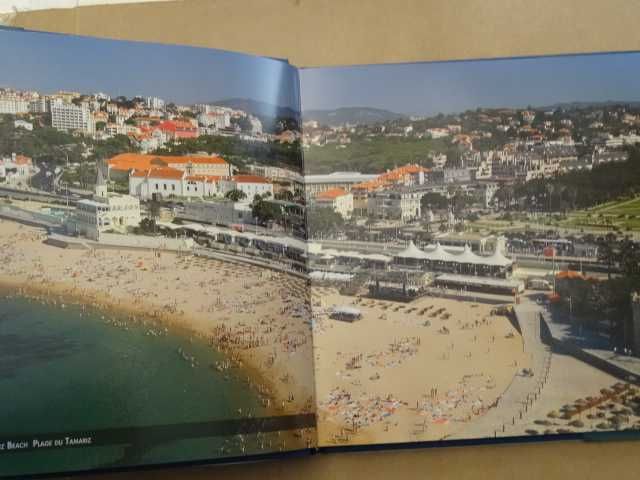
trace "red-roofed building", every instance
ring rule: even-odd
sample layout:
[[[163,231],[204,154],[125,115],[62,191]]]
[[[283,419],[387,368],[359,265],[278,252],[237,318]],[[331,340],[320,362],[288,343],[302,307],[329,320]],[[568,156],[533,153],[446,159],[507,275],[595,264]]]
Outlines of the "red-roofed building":
[[[338,213],[344,218],[348,218],[352,215],[354,208],[354,198],[352,194],[341,188],[335,188],[319,193],[316,197],[314,202],[317,207],[326,208],[330,208],[337,213]]]
[[[374,179],[354,185],[351,189],[354,192],[369,192],[390,187],[394,185],[410,186],[415,185],[421,185],[426,181],[426,176],[431,170],[415,164],[409,164],[404,166],[393,169],[381,174]]]
[[[131,171],[138,170],[142,170],[146,171],[152,168],[156,168],[167,167],[183,171],[190,175],[208,175],[229,177],[232,173],[231,165],[227,163],[224,159],[218,156],[173,156],[127,153],[123,153],[115,156],[108,160],[109,172],[115,176],[128,176]]]
[[[158,127],[162,132],[166,134],[168,138],[175,139],[182,139],[197,138],[199,134],[197,122],[193,123],[187,120],[167,120],[160,123]]]
[[[129,177],[129,191],[130,195],[143,199],[150,199],[155,195],[163,198],[172,197],[180,197],[201,198],[214,196],[218,194],[218,181],[222,178],[218,176],[196,175],[188,175],[185,171],[176,169],[169,167],[155,167],[144,170],[136,170],[131,173]]]
[[[10,179],[21,180],[26,180],[33,172],[33,163],[31,158],[23,155],[16,155],[15,153],[9,158],[0,159],[0,177]]]

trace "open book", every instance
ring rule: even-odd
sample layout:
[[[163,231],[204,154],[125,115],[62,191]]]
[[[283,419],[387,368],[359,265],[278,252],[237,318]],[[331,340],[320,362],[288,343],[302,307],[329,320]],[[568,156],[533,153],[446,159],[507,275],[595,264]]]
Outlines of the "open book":
[[[640,105],[637,89],[640,55],[633,53],[412,64],[299,69],[284,61],[206,49],[1,30],[0,45],[0,475],[26,475],[195,462],[237,461],[322,450],[582,437],[602,432],[630,432],[640,426],[640,197]]]

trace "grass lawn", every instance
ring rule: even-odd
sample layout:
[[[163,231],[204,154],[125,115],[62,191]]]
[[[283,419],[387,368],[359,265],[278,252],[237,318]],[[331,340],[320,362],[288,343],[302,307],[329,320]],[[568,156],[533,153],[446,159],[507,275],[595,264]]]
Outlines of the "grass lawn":
[[[400,137],[374,137],[353,139],[352,143],[347,145],[338,145],[312,146],[304,151],[306,174],[313,174],[330,173],[336,171],[358,171],[362,173],[382,173],[386,170],[407,164],[425,164],[429,151],[445,152],[449,143],[448,139],[420,139]]]
[[[608,215],[625,215],[640,216],[640,196],[632,199],[618,202],[614,202],[599,206],[591,210],[592,212],[601,213]]]

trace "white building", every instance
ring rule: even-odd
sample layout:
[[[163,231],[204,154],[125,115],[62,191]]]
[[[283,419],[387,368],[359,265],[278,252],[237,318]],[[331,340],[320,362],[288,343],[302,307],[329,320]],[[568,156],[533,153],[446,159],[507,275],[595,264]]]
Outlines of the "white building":
[[[4,158],[0,159],[0,178],[4,178],[6,183],[14,184],[27,182],[29,177],[35,172],[31,158],[13,153],[10,158]]]
[[[489,208],[493,204],[493,200],[497,191],[499,190],[499,184],[492,182],[482,184],[479,190],[481,200],[483,204],[484,208]]]
[[[20,114],[29,113],[29,102],[21,97],[10,95],[7,96],[0,96],[0,114],[14,114],[12,115]]]
[[[427,135],[431,138],[434,139],[442,138],[450,136],[450,132],[448,129],[444,128],[430,128],[426,130]]]
[[[231,118],[229,112],[211,112],[207,113],[202,113],[198,114],[197,119],[199,124],[205,127],[210,128],[217,130],[229,128],[231,124]]]
[[[319,207],[327,207],[339,214],[344,218],[350,218],[354,209],[354,198],[352,194],[340,188],[336,188],[319,193],[315,199],[315,205]]]
[[[42,97],[40,98],[34,99],[29,102],[28,109],[30,113],[36,113],[36,114],[48,112],[49,108],[48,107],[48,102],[46,98]]]
[[[377,174],[363,174],[359,172],[334,172],[330,174],[310,175],[305,175],[303,178],[305,189],[305,196],[314,197],[319,193],[335,188],[340,188],[349,191],[353,185],[377,179]]]
[[[145,153],[156,150],[163,147],[167,141],[167,135],[159,129],[154,129],[150,136],[142,139],[139,143],[140,148],[143,153]]]
[[[15,120],[14,123],[14,128],[21,128],[29,131],[33,131],[33,124],[29,122],[22,120]]]
[[[273,197],[273,184],[263,177],[255,175],[236,175],[229,178],[221,179],[218,184],[219,190],[222,195],[226,195],[230,191],[238,190],[244,193],[249,201],[253,200],[255,195],[261,195],[269,194]]]
[[[251,127],[251,131],[252,135],[261,135],[263,130],[263,127],[261,122],[257,117],[253,116],[249,116],[248,119],[250,123]]]
[[[605,146],[613,148],[620,147],[633,144],[640,143],[640,136],[634,133],[630,133],[626,135],[620,135],[617,137],[610,135],[608,137],[605,141]]]
[[[67,232],[85,236],[93,240],[99,240],[100,233],[111,230],[126,233],[128,229],[139,225],[141,220],[139,200],[133,196],[108,193],[107,185],[102,172],[102,167],[98,164],[97,180],[93,199],[84,199],[77,202],[75,213],[67,223]]]
[[[445,168],[443,171],[445,183],[467,183],[473,180],[472,175],[472,170],[468,168]]]
[[[369,193],[367,200],[367,211],[368,215],[375,218],[400,220],[404,222],[419,218],[421,215],[421,205],[420,201],[421,197],[420,193],[407,190],[405,191],[388,190]]]
[[[165,101],[159,98],[155,97],[147,97],[145,103],[148,109],[159,110],[160,110],[164,109],[165,105]]]
[[[93,134],[95,131],[95,124],[93,116],[87,107],[81,106],[77,106],[71,103],[65,103],[60,101],[56,101],[51,106],[52,127],[58,130],[65,131],[79,131],[85,134]]]
[[[152,198],[155,196],[163,198],[173,197],[202,198],[215,196],[219,193],[217,183],[220,177],[203,175],[190,175],[185,171],[167,167],[161,167],[147,170],[133,171],[129,177],[129,194],[144,200]]]

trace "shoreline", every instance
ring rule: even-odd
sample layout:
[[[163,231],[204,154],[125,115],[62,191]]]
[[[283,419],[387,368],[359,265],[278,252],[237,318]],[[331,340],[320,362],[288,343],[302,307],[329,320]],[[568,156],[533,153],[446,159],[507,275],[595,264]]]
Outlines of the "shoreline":
[[[10,280],[0,275],[0,292],[14,290],[17,296],[41,301],[49,305],[57,306],[67,304],[88,307],[96,311],[124,318],[127,323],[131,322],[144,325],[146,321],[161,325],[182,336],[188,342],[194,335],[206,343],[218,353],[227,359],[236,362],[228,350],[222,349],[210,342],[205,334],[184,324],[184,320],[168,313],[156,314],[157,310],[152,314],[144,310],[144,304],[139,308],[127,306],[114,302],[111,297],[94,292],[89,295],[72,291],[60,285],[45,285],[24,284],[14,280]],[[249,364],[242,362],[244,364],[231,367],[246,374],[247,379],[241,379],[241,375],[236,375],[238,381],[245,383],[251,378],[249,385],[256,395],[257,399],[270,395],[259,391],[261,385],[266,384],[270,390],[277,391],[276,387],[255,368]],[[288,415],[307,412],[294,411],[292,408],[278,409],[276,405],[267,406],[261,405],[271,416]],[[51,302],[54,298],[58,302]]]
[[[224,374],[228,368],[228,374],[249,385],[263,410],[275,416],[302,413],[315,413],[311,327],[306,314],[308,307],[301,280],[285,273],[190,255],[185,257],[168,252],[133,252],[122,250],[67,250],[42,243],[46,236],[42,230],[1,219],[0,288],[36,297],[46,302],[74,303],[113,313],[128,321],[149,322],[169,328],[187,340],[195,336],[205,342],[226,360],[210,365]],[[303,428],[303,439],[310,437],[314,445],[316,436]]]

